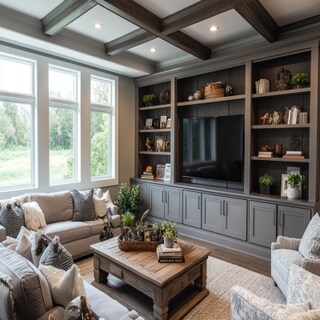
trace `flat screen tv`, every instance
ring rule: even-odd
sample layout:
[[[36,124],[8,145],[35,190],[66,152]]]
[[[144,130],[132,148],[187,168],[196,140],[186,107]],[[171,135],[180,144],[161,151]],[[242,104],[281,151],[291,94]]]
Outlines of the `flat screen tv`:
[[[181,143],[182,175],[183,178],[189,178],[204,179],[208,181],[217,181],[243,183],[244,125],[244,115],[231,115],[229,116],[186,118],[182,118],[182,145]]]

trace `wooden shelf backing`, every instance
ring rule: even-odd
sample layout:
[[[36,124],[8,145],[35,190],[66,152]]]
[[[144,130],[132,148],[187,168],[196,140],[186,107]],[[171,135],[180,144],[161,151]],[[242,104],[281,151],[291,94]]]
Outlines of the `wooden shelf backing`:
[[[178,102],[177,105],[178,107],[183,106],[189,106],[203,104],[211,103],[228,101],[241,100],[245,98],[245,95],[233,95],[235,96],[230,96],[218,98],[214,98],[197,100],[192,101]]]
[[[160,109],[166,108],[170,108],[171,106],[171,104],[162,104],[164,105],[159,105],[144,107],[139,107],[139,111],[155,110]]]
[[[302,159],[290,159],[278,157],[270,157],[272,158],[264,157],[253,156],[252,155],[251,160],[258,161],[267,161],[284,162],[296,162],[309,163],[309,159],[308,158]]]
[[[277,125],[252,125],[251,128],[254,129],[284,129],[301,128],[310,128],[310,124],[281,124]]]
[[[166,152],[162,151],[158,152],[159,151],[139,151],[139,154],[144,155],[149,155],[153,156],[162,155],[170,156],[170,152]]]
[[[252,98],[259,98],[275,96],[290,95],[304,93],[309,93],[311,92],[311,88],[309,87],[306,88],[296,89],[283,90],[279,91],[274,91],[266,93],[260,94],[252,94]]]

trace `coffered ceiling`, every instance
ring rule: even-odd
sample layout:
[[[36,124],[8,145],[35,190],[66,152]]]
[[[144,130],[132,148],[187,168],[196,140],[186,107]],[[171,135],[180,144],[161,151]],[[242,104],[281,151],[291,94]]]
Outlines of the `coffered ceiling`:
[[[0,0],[0,40],[14,42],[9,31],[12,26],[7,18],[16,15],[17,19],[16,23],[28,23],[38,27],[42,37],[29,34],[27,38],[41,38],[41,42],[34,44],[33,48],[44,49],[43,41],[54,54],[54,46],[60,53],[63,47],[61,39],[65,36],[84,45],[93,47],[101,52],[94,58],[101,60],[101,67],[116,72],[135,77],[161,70],[189,64],[214,58],[226,46],[240,48],[241,44],[250,42],[260,44],[274,43],[292,34],[313,26],[320,26],[320,5],[319,0],[192,0],[54,0],[47,1],[39,0]],[[79,60],[84,59],[80,57],[80,49],[70,45],[69,52],[64,56],[72,55],[77,50]],[[212,26],[218,27],[216,31],[209,31]],[[100,24],[100,29],[95,28],[95,24]],[[90,54],[88,49],[85,55]]]

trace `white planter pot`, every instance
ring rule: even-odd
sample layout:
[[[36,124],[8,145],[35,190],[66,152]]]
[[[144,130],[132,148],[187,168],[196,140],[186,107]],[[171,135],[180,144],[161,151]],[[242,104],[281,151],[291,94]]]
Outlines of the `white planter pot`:
[[[164,244],[166,248],[172,248],[174,244],[174,243],[173,239],[164,237]]]
[[[292,188],[288,186],[287,191],[287,198],[290,199],[296,199],[300,197],[300,193],[298,188]]]

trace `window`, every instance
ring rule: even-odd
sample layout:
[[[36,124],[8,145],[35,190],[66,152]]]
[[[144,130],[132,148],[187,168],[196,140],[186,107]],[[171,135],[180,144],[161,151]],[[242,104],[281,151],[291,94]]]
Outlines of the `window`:
[[[113,80],[92,76],[91,79],[91,178],[95,180],[101,178],[113,178],[115,175],[114,165],[115,159],[115,152],[111,151],[115,149],[113,129],[115,107],[114,90],[115,84]]]
[[[20,58],[13,56],[0,53],[0,190],[8,190],[32,187],[35,185],[35,143],[34,132],[35,86],[35,62],[30,60]]]
[[[60,184],[65,182],[78,181],[77,167],[78,169],[78,151],[77,144],[78,138],[77,131],[78,127],[79,97],[78,82],[79,84],[79,73],[76,71],[62,68],[57,66],[49,65],[49,140],[50,144],[49,151],[50,184]]]

